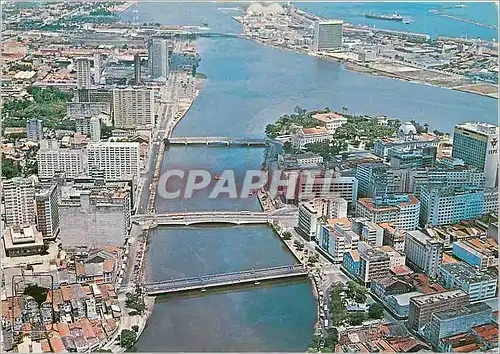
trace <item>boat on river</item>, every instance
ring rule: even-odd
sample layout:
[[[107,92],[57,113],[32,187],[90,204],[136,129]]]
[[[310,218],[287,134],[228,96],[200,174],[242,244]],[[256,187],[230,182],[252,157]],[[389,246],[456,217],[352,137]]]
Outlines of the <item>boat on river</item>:
[[[366,18],[377,19],[381,20],[398,21],[403,21],[403,17],[396,12],[393,13],[395,14],[389,15],[379,14],[371,12],[371,13],[364,14]]]

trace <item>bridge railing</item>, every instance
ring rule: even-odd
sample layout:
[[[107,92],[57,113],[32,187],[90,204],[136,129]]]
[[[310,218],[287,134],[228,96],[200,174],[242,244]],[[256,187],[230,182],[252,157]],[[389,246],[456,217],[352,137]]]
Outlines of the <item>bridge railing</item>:
[[[168,280],[144,284],[144,287],[149,291],[174,289],[192,286],[201,286],[219,282],[222,281],[233,281],[237,282],[242,280],[265,276],[273,276],[285,274],[293,274],[306,272],[306,268],[302,265],[291,265],[289,266],[284,266],[272,267],[261,269],[232,272],[208,275],[197,277],[184,278]]]

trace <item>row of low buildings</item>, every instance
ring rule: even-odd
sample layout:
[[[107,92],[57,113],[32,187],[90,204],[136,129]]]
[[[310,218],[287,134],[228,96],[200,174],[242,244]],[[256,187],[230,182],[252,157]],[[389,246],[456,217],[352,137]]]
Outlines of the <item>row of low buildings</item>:
[[[118,323],[121,311],[116,293],[113,285],[106,283],[99,284],[91,283],[87,284],[72,284],[48,291],[45,301],[39,304],[30,295],[13,295],[2,300],[2,324],[3,346],[4,350],[12,350],[15,346],[18,352],[87,352],[96,351],[112,337],[118,328]]]

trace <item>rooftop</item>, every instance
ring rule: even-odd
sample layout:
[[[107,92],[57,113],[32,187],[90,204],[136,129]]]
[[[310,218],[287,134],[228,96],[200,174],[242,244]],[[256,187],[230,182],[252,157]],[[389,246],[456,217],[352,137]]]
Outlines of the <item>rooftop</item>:
[[[300,130],[302,133],[302,135],[327,134],[328,134],[328,130],[324,127],[317,127],[315,128],[303,128]]]
[[[451,290],[432,294],[428,294],[419,296],[412,298],[411,302],[412,301],[417,304],[422,305],[431,303],[435,303],[444,300],[446,300],[468,296],[463,290],[457,289],[459,290]]]
[[[484,272],[480,271],[466,263],[462,262],[457,262],[453,263],[442,264],[440,267],[447,272],[451,273],[455,279],[460,282],[469,283],[467,284],[473,283],[486,282],[495,280],[496,279]]]
[[[359,198],[358,203],[369,209],[377,212],[390,210],[394,210],[411,205],[417,205],[421,202],[411,194],[402,194],[400,195],[393,195],[387,198],[383,197],[369,198]]]
[[[313,115],[312,117],[317,120],[325,123],[329,123],[333,122],[337,120],[347,120],[347,118],[335,112],[331,112],[327,113],[318,113]]]
[[[482,312],[487,311],[491,312],[492,311],[491,307],[486,304],[482,302],[470,304],[461,307],[460,309],[450,309],[443,311],[433,313],[433,316],[442,321],[452,319],[459,317],[477,314]]]
[[[457,125],[455,128],[458,129],[467,130],[472,132],[479,133],[485,135],[497,135],[499,127],[496,126],[491,124],[479,122],[468,122],[466,123]]]

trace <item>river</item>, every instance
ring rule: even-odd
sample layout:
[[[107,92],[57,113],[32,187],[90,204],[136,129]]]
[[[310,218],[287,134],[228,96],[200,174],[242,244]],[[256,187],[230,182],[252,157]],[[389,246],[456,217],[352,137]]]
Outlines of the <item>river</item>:
[[[203,39],[196,42],[202,60],[199,70],[208,76],[191,108],[174,131],[174,136],[210,136],[253,137],[262,136],[265,126],[282,114],[291,112],[296,105],[309,109],[328,107],[336,110],[345,105],[351,113],[378,114],[430,123],[431,129],[451,131],[455,124],[470,120],[497,122],[497,100],[455,91],[366,75],[346,70],[338,63],[268,47],[244,39]],[[236,291],[207,292],[202,296],[163,297],[158,300],[146,329],[136,345],[137,351],[305,351],[309,345],[315,320],[316,303],[309,282],[302,281],[255,288],[243,288]],[[293,258],[270,228],[262,226],[156,228],[152,234],[147,260],[148,277],[155,280],[293,263]],[[166,151],[162,168],[207,169],[216,173],[225,169],[234,169],[237,177],[247,169],[259,168],[264,152],[260,148],[172,147]],[[217,30],[239,32],[239,25],[217,8],[235,6],[209,3],[139,3],[139,21],[198,25],[204,21]],[[189,200],[163,200],[159,196],[155,204],[159,211],[228,210],[258,210],[259,206],[254,197],[244,200],[219,199],[210,201],[202,191]],[[123,17],[130,16],[132,8]]]

